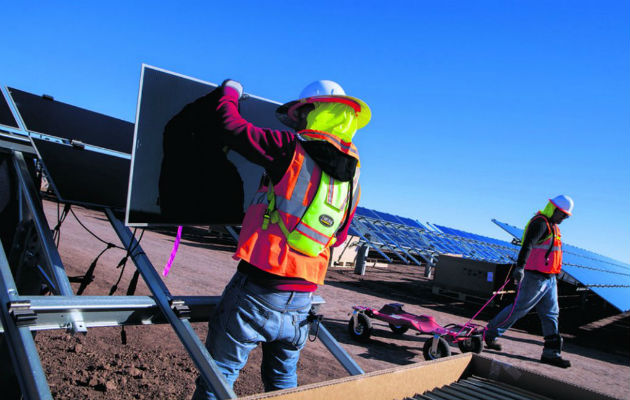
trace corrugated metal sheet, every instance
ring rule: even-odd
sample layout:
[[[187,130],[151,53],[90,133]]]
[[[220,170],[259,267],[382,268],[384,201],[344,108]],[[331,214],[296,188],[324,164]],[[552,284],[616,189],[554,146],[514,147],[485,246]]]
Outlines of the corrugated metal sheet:
[[[551,400],[551,399],[536,393],[509,385],[501,382],[479,377],[472,376],[449,385],[407,398],[404,400]]]

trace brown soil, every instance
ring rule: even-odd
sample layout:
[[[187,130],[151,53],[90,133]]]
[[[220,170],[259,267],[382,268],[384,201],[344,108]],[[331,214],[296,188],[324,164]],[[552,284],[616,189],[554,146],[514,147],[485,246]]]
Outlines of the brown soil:
[[[121,344],[121,328],[91,328],[87,335],[72,335],[59,330],[38,332],[36,341],[53,396],[58,399],[185,399],[191,397],[197,370],[169,325],[126,327],[127,345]],[[352,305],[363,305],[378,308],[389,302],[402,302],[409,313],[433,315],[440,324],[466,322],[479,306],[431,295],[431,282],[422,276],[422,269],[414,266],[392,265],[387,268],[370,268],[362,278],[349,269],[331,269],[327,276],[326,284],[317,291],[326,301],[320,312],[324,314],[324,323],[341,344],[366,372],[423,361],[422,346],[427,337],[407,333],[401,336],[394,335],[385,323],[374,321],[373,339],[368,343],[355,343],[348,337],[347,324]],[[531,369],[620,398],[630,398],[630,361],[627,352],[619,353],[616,343],[605,343],[604,350],[596,349],[585,330],[572,329],[565,347],[565,356],[573,362],[573,368],[565,370],[538,363],[543,340],[536,332],[537,320],[529,318],[507,334],[503,342],[504,352],[484,351],[484,355],[519,366]],[[164,281],[173,295],[219,295],[234,272],[236,265],[229,250],[218,250],[216,246],[186,236],[183,241],[170,274]],[[84,230],[70,215],[63,224],[61,231],[60,254],[69,276],[82,275],[96,256],[105,246]],[[300,385],[348,376],[343,368],[319,341],[306,344],[298,368]],[[95,273],[96,279],[85,291],[85,295],[107,295],[121,271],[115,267],[124,255],[123,250],[111,249],[100,258]],[[146,230],[141,243],[143,249],[156,268],[160,270],[170,254],[173,236]],[[235,391],[240,396],[261,392],[263,388],[259,375],[261,353],[255,349],[235,385]],[[83,223],[102,239],[119,244],[117,237],[102,213],[75,207],[75,211]],[[135,267],[129,261],[116,295],[124,295]],[[44,202],[51,227],[56,224],[56,205]],[[628,348],[627,315],[626,322],[613,330],[625,340],[623,348]],[[195,323],[194,327],[203,341],[207,330],[205,323]],[[483,312],[477,322],[483,324],[498,310]],[[140,282],[136,294],[150,294],[146,286]],[[591,334],[599,328],[595,321],[588,328]],[[625,318],[613,317],[615,324]],[[453,353],[460,352],[456,347],[452,347]]]

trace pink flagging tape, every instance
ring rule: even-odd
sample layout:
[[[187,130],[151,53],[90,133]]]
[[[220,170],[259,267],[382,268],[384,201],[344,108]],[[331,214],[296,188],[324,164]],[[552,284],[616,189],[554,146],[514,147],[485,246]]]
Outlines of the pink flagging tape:
[[[165,278],[167,276],[174,261],[179,245],[181,238],[182,230],[182,226],[179,226],[178,228],[176,237],[173,246],[169,259],[164,268],[162,273]]]

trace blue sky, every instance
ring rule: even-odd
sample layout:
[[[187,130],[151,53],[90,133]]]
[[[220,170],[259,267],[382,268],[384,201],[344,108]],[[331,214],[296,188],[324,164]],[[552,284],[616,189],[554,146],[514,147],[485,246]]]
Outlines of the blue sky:
[[[630,263],[630,2],[621,1],[424,1],[210,2],[206,1],[10,2],[2,6],[3,30],[0,41],[0,84],[40,94],[51,94],[58,100],[134,122],[142,62],[215,83],[229,77],[242,81],[246,92],[282,102],[295,99],[305,85],[318,78],[339,81],[347,93],[364,99],[372,108],[373,121],[354,138],[362,156],[362,206],[502,239],[510,238],[491,222],[492,217],[520,227],[553,196],[563,193],[575,198],[574,216],[562,224],[564,241]]]

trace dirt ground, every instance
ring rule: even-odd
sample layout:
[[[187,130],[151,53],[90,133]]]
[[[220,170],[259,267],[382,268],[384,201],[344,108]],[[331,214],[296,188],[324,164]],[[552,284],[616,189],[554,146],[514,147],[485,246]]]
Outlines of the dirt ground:
[[[54,399],[185,399],[191,397],[197,370],[169,325],[126,327],[127,344],[121,344],[121,328],[91,328],[86,335],[72,335],[59,330],[38,332],[36,340]],[[325,325],[362,368],[367,372],[423,361],[422,346],[427,337],[410,333],[400,336],[393,334],[384,322],[374,321],[374,333],[369,343],[353,343],[346,330],[352,305],[363,305],[378,308],[389,302],[402,302],[409,313],[433,315],[440,324],[467,322],[479,306],[431,294],[431,282],[422,276],[423,270],[415,266],[393,265],[386,268],[369,268],[365,276],[354,275],[351,269],[334,268],[329,271],[325,285],[316,292],[327,302],[321,309]],[[543,341],[537,332],[536,317],[528,317],[505,336],[502,352],[484,350],[486,356],[584,386],[621,399],[630,398],[630,356],[627,351],[630,339],[626,314],[593,322],[586,327],[574,327],[562,332],[567,337],[565,355],[574,365],[566,370],[538,363]],[[164,281],[173,295],[219,295],[237,267],[231,252],[186,236],[181,245],[170,274]],[[92,261],[106,246],[85,231],[70,214],[61,227],[60,254],[69,276],[83,275]],[[328,380],[349,375],[319,341],[308,343],[299,362],[298,371],[300,385]],[[85,291],[84,295],[107,295],[121,271],[116,266],[125,254],[121,249],[109,249],[99,260],[94,274],[96,279]],[[141,243],[142,249],[160,272],[171,251],[173,236],[146,230]],[[237,395],[242,396],[263,391],[259,373],[261,353],[255,349],[235,385]],[[73,206],[80,221],[103,240],[119,244],[115,233],[102,213]],[[129,261],[115,295],[124,295],[135,268]],[[45,201],[45,208],[51,228],[57,224],[57,206]],[[595,334],[602,328],[622,343],[619,347]],[[194,329],[204,341],[207,330],[206,323],[194,323]],[[498,310],[490,309],[480,315],[478,323],[485,324]],[[150,295],[146,286],[140,281],[136,294]],[[453,353],[459,353],[459,349],[452,347]]]

